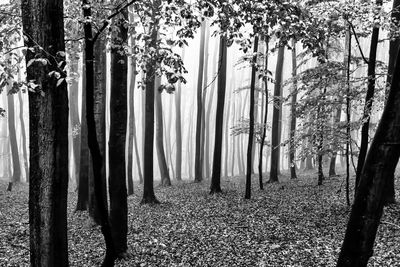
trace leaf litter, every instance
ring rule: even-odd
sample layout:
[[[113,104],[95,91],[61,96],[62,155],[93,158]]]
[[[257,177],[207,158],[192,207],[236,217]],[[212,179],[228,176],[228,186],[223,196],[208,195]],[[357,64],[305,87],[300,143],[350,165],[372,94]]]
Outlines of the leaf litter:
[[[327,178],[322,186],[316,186],[315,174],[309,173],[294,181],[282,176],[283,183],[267,184],[262,192],[253,183],[252,200],[243,200],[244,177],[222,178],[223,194],[209,195],[209,180],[198,183],[182,182],[170,187],[156,187],[156,196],[162,202],[158,205],[140,205],[142,191],[139,184],[135,184],[135,194],[128,198],[129,211],[128,218],[128,259],[117,261],[116,266],[305,266],[335,266],[343,239],[350,208],[346,206],[343,185],[344,177]],[[16,185],[12,192],[5,191],[6,183],[0,182],[0,209],[0,266],[29,266],[28,186],[23,184]],[[69,266],[99,266],[106,250],[99,227],[92,224],[86,212],[74,212],[77,197],[75,192],[70,192],[68,206]],[[385,208],[376,239],[374,253],[368,266],[400,266],[400,204],[394,204]],[[396,198],[400,199],[398,192]]]

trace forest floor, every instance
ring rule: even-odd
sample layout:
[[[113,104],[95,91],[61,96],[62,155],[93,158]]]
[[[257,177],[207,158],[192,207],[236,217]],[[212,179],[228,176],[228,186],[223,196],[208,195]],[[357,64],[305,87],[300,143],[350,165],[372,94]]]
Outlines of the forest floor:
[[[244,200],[244,178],[223,178],[222,183],[223,194],[217,195],[209,195],[209,180],[199,184],[186,182],[166,188],[156,187],[156,196],[163,203],[159,205],[140,205],[141,193],[140,185],[135,184],[135,194],[129,197],[129,227],[128,242],[130,257],[126,260],[118,261],[117,266],[305,266],[334,266],[341,246],[349,213],[345,198],[344,177],[327,178],[322,186],[316,186],[316,173],[301,174],[299,179],[291,181],[284,177],[280,183],[266,185],[263,191],[258,190],[257,184],[253,185],[252,200]],[[28,185],[16,185],[13,192],[5,192],[7,183],[0,181],[0,266],[29,266]],[[72,191],[69,195],[68,215],[69,225],[69,254],[70,266],[99,266],[104,253],[103,240],[98,227],[91,225],[86,212],[74,212],[77,194]],[[373,256],[368,266],[400,266],[400,203],[386,207],[378,233]],[[400,191],[398,183],[396,192]]]

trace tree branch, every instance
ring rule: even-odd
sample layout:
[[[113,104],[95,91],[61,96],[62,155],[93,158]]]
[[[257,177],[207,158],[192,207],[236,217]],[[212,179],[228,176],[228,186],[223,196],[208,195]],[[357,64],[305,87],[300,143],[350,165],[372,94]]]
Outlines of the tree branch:
[[[109,21],[116,16],[121,13],[124,9],[128,7],[137,1],[138,0],[131,0],[126,4],[121,7],[120,8],[121,4],[118,6],[116,11],[105,19],[103,22],[103,24],[94,36],[92,41],[93,43],[98,39],[100,35],[106,28],[110,23]]]

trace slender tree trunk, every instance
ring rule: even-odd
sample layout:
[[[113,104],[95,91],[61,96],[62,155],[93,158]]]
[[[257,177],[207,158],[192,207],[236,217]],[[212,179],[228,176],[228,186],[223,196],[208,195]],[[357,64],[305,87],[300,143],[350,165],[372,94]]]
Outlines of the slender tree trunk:
[[[35,80],[43,93],[29,91],[29,113],[30,169],[29,202],[30,250],[30,260],[31,266],[68,266],[67,219],[68,162],[68,99],[67,84],[63,82],[57,86],[57,78],[47,75],[52,71],[59,71],[58,63],[66,60],[58,52],[65,51],[64,38],[63,7],[63,0],[22,0],[21,4],[23,32],[29,37],[25,40],[25,46],[31,48],[39,46],[44,49],[27,50],[26,63],[35,58],[46,58],[50,64],[43,65],[34,63],[27,68],[27,81]]]
[[[155,89],[156,70],[153,61],[149,60],[146,65],[146,82],[145,80],[146,87],[145,116],[144,148],[144,155],[143,160],[144,164],[144,178],[143,197],[141,203],[159,203],[155,196],[154,191],[153,156],[154,134],[154,111]],[[155,49],[157,48],[157,38],[158,34],[156,25],[158,24],[158,20],[153,26],[151,30],[150,42],[148,47]],[[157,7],[159,7],[161,3],[159,0],[155,0],[153,3],[152,17],[155,19],[157,11]]]
[[[397,51],[399,50],[400,44],[400,38],[396,37],[398,38],[393,39],[392,38],[390,42],[389,53],[388,71],[387,80],[387,88],[390,88],[390,83],[393,76],[394,67],[396,58],[397,58]],[[394,183],[395,185],[394,173],[393,173],[388,182],[385,191],[385,205],[394,203],[396,202],[395,197],[395,192]],[[391,17],[392,21],[400,21],[400,0],[393,0],[392,13]]]
[[[77,186],[79,183],[79,174],[80,152],[80,134],[76,130],[80,128],[79,109],[78,101],[79,87],[78,72],[79,74],[79,61],[74,53],[77,53],[71,50],[70,61],[70,69],[69,67],[70,72],[69,76],[72,78],[69,84],[69,101],[70,113],[69,113],[72,132],[72,138],[71,136],[72,144],[72,152],[74,161],[73,162],[74,170],[73,177],[76,181]]]
[[[82,99],[81,112],[80,137],[81,135],[79,170],[79,178],[77,190],[78,192],[78,196],[77,200],[76,211],[82,211],[88,209],[89,197],[89,160],[88,137],[88,132],[86,118],[86,67],[85,62],[82,62]],[[86,57],[84,53],[83,52],[83,56]]]
[[[360,149],[357,166],[356,176],[355,191],[358,185],[367,152],[368,147],[369,129],[370,115],[374,96],[375,86],[375,74],[376,60],[377,48],[379,37],[379,26],[374,26],[372,33],[370,45],[370,50],[368,62],[368,85],[367,90],[364,107],[364,112],[362,120],[361,138]],[[382,5],[382,0],[376,0],[376,4],[379,9]]]
[[[15,123],[15,119],[14,98],[14,94],[10,94],[7,96],[8,110],[7,116],[8,118],[8,124],[10,143],[13,168],[13,174],[8,186],[7,191],[11,191],[14,183],[22,181],[21,180],[21,168],[19,158],[19,151],[17,141]]]
[[[176,131],[176,148],[177,146],[176,155],[176,180],[181,182],[182,178],[182,136],[181,115],[181,83],[179,80],[178,84],[177,89],[175,93],[175,103],[176,123],[175,127]],[[183,47],[182,58],[183,61],[184,59],[184,53],[185,51]]]
[[[113,238],[115,251],[117,257],[124,257],[127,250],[127,235],[128,231],[127,214],[128,209],[127,204],[126,170],[125,157],[125,153],[121,153],[126,148],[127,110],[127,79],[128,59],[125,53],[121,51],[128,38],[128,29],[124,26],[128,19],[128,13],[125,9],[118,18],[114,18],[114,24],[120,30],[112,36],[111,61],[111,81],[110,110],[109,157],[109,180],[110,210],[109,214],[110,218],[111,230]]]
[[[26,182],[29,182],[29,169],[28,158],[27,147],[26,140],[27,142],[26,136],[26,132],[24,118],[23,106],[22,92],[20,92],[18,93],[19,101],[20,113],[19,113],[21,129],[22,139],[22,145],[23,157],[24,167],[26,175]]]
[[[92,28],[91,20],[89,19],[91,16],[91,6],[88,0],[82,0],[82,4],[83,14],[85,18],[84,28],[85,46],[86,82],[86,109],[87,137],[88,145],[92,159],[92,167],[94,179],[94,185],[96,201],[99,209],[101,230],[105,240],[106,248],[106,254],[102,266],[113,266],[116,256],[108,214],[104,189],[103,175],[102,173],[104,161],[97,138],[96,119],[95,121],[94,106],[95,106],[94,99],[95,98],[94,91],[95,84],[94,83],[95,76],[94,69],[94,48]]]
[[[252,69],[251,74],[250,97],[250,101],[249,116],[250,120],[249,129],[249,133],[247,153],[247,159],[246,178],[246,182],[245,199],[251,199],[251,177],[253,166],[253,161],[252,156],[253,146],[254,130],[255,118],[254,114],[255,110],[255,91],[256,73],[257,69],[256,68],[258,48],[259,37],[256,35],[254,39],[253,50]]]
[[[210,193],[218,193],[222,191],[220,186],[221,174],[221,167],[222,147],[223,125],[224,104],[225,100],[226,80],[227,56],[227,50],[226,37],[221,35],[220,40],[219,50],[220,60],[219,65],[218,86],[218,90],[217,105],[216,116],[215,135],[214,150],[213,165],[211,182]]]
[[[230,96],[228,101],[225,113],[225,119],[226,117],[224,124],[224,149],[224,176],[227,177],[229,176],[228,172],[229,144],[229,117],[231,106],[231,96]],[[230,86],[232,90],[228,93],[232,93],[230,92],[234,90],[232,88],[234,85],[234,77],[233,79]]]
[[[278,56],[275,76],[274,97],[273,118],[272,122],[271,151],[270,181],[271,182],[278,182],[279,162],[279,154],[280,149],[279,138],[280,131],[279,130],[279,119],[281,111],[279,107],[280,107],[281,98],[281,87],[283,67],[284,53],[284,46],[280,46],[278,50]]]
[[[237,135],[236,137],[235,135],[237,148],[238,164],[239,174],[240,176],[244,175],[244,172],[242,164],[242,157],[241,144],[241,140],[240,135]],[[243,104],[243,100],[240,96],[239,99],[239,107],[237,110],[237,117],[236,122],[239,122],[241,119],[241,113]],[[240,94],[240,92],[237,93]]]
[[[234,176],[236,175],[234,174],[235,168],[235,136],[232,136],[231,139],[231,152],[232,150],[231,157],[231,175]],[[232,115],[231,123],[232,127],[234,125],[236,117],[236,100],[234,97],[234,91],[232,97],[231,101],[233,101],[232,109],[233,111],[231,117]]]
[[[346,98],[346,117],[347,121],[346,128],[346,197],[347,205],[350,206],[350,194],[349,190],[350,178],[350,160],[351,130],[350,125],[351,119],[350,115],[351,115],[350,88],[350,78],[351,56],[351,36],[350,25],[348,28],[346,35],[346,41],[347,59],[345,59],[346,73],[346,87],[347,91]]]
[[[210,158],[210,131],[209,127],[210,123],[210,117],[212,105],[214,97],[214,94],[216,86],[216,82],[214,81],[211,86],[211,87],[206,89],[207,92],[207,90],[211,90],[207,107],[205,123],[205,143],[204,148],[205,146],[205,153],[204,151],[205,157],[204,161],[205,167],[205,174],[206,178],[211,176],[210,165],[211,165]],[[218,49],[215,48],[214,50],[212,62],[213,62],[212,75],[212,80],[214,80],[215,75],[219,75],[217,73],[217,65]]]
[[[297,82],[296,78],[294,78],[293,83],[293,87],[291,99],[291,110],[290,125],[289,148],[289,166],[291,175],[291,179],[297,179],[296,170],[295,155],[296,151],[295,142],[294,137],[295,139],[296,125],[296,114],[297,92]],[[296,46],[296,42],[293,38],[292,41],[292,77],[296,77],[297,75],[297,59]]]
[[[202,122],[203,106],[202,99],[203,89],[204,63],[205,43],[205,39],[206,25],[204,21],[201,27],[200,47],[199,56],[198,78],[197,85],[197,105],[196,128],[196,138],[195,145],[196,143],[195,154],[195,182],[201,182],[203,179],[202,168],[203,164],[203,160],[201,157],[201,151],[205,150],[201,141],[202,137],[201,135],[202,131]]]
[[[209,27],[207,19],[205,22],[206,31],[205,33],[204,64],[204,72],[203,70],[204,83],[203,87],[204,87],[202,95],[202,124],[201,141],[201,145],[202,149],[201,150],[200,157],[202,160],[202,171],[203,179],[205,174],[204,172],[206,168],[207,163],[205,163],[205,142],[206,128],[205,130],[206,122],[206,111],[205,107],[207,95],[207,90],[209,85],[208,82],[208,63],[209,53],[208,55],[209,49]],[[208,175],[207,178],[209,177]]]
[[[400,153],[398,146],[400,142],[400,108],[400,75],[394,75],[393,77],[387,102],[364,165],[356,193],[354,202],[347,227],[346,233],[337,264],[338,267],[350,267],[367,266],[368,261],[373,253],[373,247],[383,208],[385,201],[384,195],[387,184],[397,165]],[[400,59],[398,56],[393,73],[400,73]]]
[[[161,95],[162,91],[159,90],[161,83],[161,77],[156,77],[155,86],[154,91],[155,89],[156,121],[156,144],[157,154],[160,172],[161,178],[161,186],[170,186],[171,184],[168,167],[166,161],[164,146],[163,137],[164,136],[163,129],[163,119],[162,102]]]
[[[263,78],[264,83],[265,97],[264,118],[263,122],[262,135],[260,144],[259,159],[259,167],[258,165],[259,173],[259,186],[262,191],[263,189],[263,179],[262,175],[263,167],[263,151],[266,135],[267,126],[268,112],[268,106],[269,102],[268,93],[269,95],[268,88],[268,81],[267,76]],[[269,61],[268,63],[269,56],[268,58],[269,48],[269,39],[265,39],[266,47],[265,56],[264,75],[266,75],[267,75],[268,65]]]

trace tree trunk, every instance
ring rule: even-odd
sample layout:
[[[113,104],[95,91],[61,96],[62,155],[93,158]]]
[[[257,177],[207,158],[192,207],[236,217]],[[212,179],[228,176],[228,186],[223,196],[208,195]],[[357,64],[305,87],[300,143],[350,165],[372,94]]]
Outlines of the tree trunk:
[[[25,34],[30,37],[25,40],[25,45],[30,48],[39,46],[44,49],[27,50],[26,63],[35,58],[46,58],[50,64],[43,65],[34,63],[27,68],[27,81],[34,80],[39,85],[42,93],[29,91],[30,155],[29,213],[30,237],[30,260],[31,266],[68,266],[67,219],[68,162],[68,99],[67,84],[63,82],[57,86],[57,78],[47,75],[52,71],[59,71],[58,62],[65,62],[65,58],[56,52],[65,51],[64,40],[63,5],[63,0],[23,0],[21,4],[23,29]]]
[[[88,137],[88,132],[86,118],[86,66],[84,60],[82,63],[82,98],[81,113],[80,136],[80,149],[79,172],[79,177],[77,189],[78,193],[76,211],[88,210],[89,193],[89,160]],[[86,57],[84,53],[83,52],[83,56]]]
[[[375,74],[376,60],[377,48],[379,37],[379,26],[374,26],[372,33],[370,45],[370,50],[368,62],[368,85],[367,90],[364,107],[364,112],[362,120],[361,138],[360,149],[357,166],[356,177],[355,190],[356,192],[359,181],[367,152],[368,147],[369,129],[370,115],[374,96],[375,86]],[[379,9],[382,5],[382,0],[376,0],[376,4]]]
[[[127,238],[128,226],[127,221],[128,217],[126,177],[125,153],[121,153],[126,148],[127,110],[127,79],[128,59],[126,54],[121,50],[128,39],[128,29],[124,26],[128,19],[128,13],[125,9],[118,18],[113,22],[119,31],[112,36],[111,61],[111,84],[110,107],[110,122],[109,145],[109,180],[110,210],[109,214],[110,218],[111,230],[113,238],[115,251],[117,257],[122,258],[126,254],[127,248]]]
[[[213,82],[211,87],[206,89],[207,92],[207,90],[211,90],[209,97],[206,114],[205,124],[204,129],[205,127],[205,153],[204,151],[205,156],[204,160],[205,168],[205,175],[208,179],[211,175],[210,166],[211,165],[210,160],[210,131],[209,127],[210,123],[210,119],[211,109],[214,97],[215,87],[216,89],[216,84],[217,83]],[[214,51],[212,61],[213,65],[212,70],[212,80],[214,80],[214,76],[217,75],[217,68],[218,62],[217,64],[218,49],[215,48]]]
[[[228,174],[228,168],[229,144],[229,116],[231,107],[231,103],[232,97],[230,96],[227,104],[228,104],[226,109],[225,112],[225,119],[226,117],[224,124],[224,133],[225,137],[223,138],[225,143],[224,146],[224,176],[226,177],[230,176]],[[230,90],[230,95],[233,90],[234,84],[235,82],[233,77],[231,81]]]
[[[176,148],[177,146],[176,155],[176,180],[181,182],[182,178],[182,136],[181,115],[181,92],[182,88],[181,83],[182,82],[178,81],[177,90],[176,88],[175,97],[175,103],[176,123],[175,127],[176,131]],[[182,58],[183,61],[184,59],[184,53],[185,51],[183,47]]]
[[[235,153],[236,155],[235,148],[235,136],[232,136],[231,139],[231,175],[234,176],[235,176],[234,172],[235,170]],[[236,100],[234,97],[234,95],[230,96],[232,97],[231,101],[233,101],[232,108],[233,111],[231,117],[232,115],[231,123],[232,127],[235,123],[236,115]],[[228,116],[227,120],[229,118]]]
[[[21,127],[22,141],[22,145],[23,157],[24,167],[26,175],[26,182],[29,182],[29,169],[28,158],[27,147],[26,140],[27,142],[26,136],[26,132],[24,119],[23,104],[22,93],[21,90],[18,94],[19,100],[20,113],[19,114]]]
[[[17,141],[15,123],[15,119],[14,98],[14,94],[10,94],[7,96],[8,110],[8,114],[7,112],[9,134],[11,150],[12,161],[13,167],[13,174],[8,186],[7,190],[10,191],[12,190],[12,185],[17,182],[21,182],[21,168],[19,158],[19,151]]]
[[[159,203],[154,194],[154,184],[153,164],[154,154],[153,150],[154,142],[154,111],[155,89],[155,81],[156,69],[152,60],[148,60],[146,64],[146,72],[145,85],[146,89],[145,104],[145,119],[144,142],[144,153],[143,160],[144,170],[143,174],[144,176],[143,195],[141,203]],[[158,19],[156,19],[158,8],[161,4],[160,0],[155,0],[153,3],[152,18],[155,22],[151,30],[150,41],[148,47],[155,49],[157,49],[157,38],[158,34],[157,29]]]
[[[95,59],[94,54],[94,44],[91,20],[89,19],[91,16],[91,6],[88,0],[82,0],[82,4],[83,14],[85,18],[84,29],[85,50],[86,78],[86,109],[87,137],[87,141],[92,160],[92,166],[94,181],[94,188],[97,206],[98,206],[101,230],[105,240],[106,250],[106,254],[102,266],[113,266],[116,256],[109,219],[108,214],[106,197],[104,194],[103,166],[104,162],[100,147],[98,140],[96,123],[94,111],[95,105],[94,101],[95,97],[95,76],[94,63]]]
[[[279,140],[279,133],[280,135],[279,126],[279,119],[281,111],[279,107],[281,106],[280,101],[281,103],[281,87],[283,67],[284,55],[284,46],[280,46],[278,50],[278,56],[276,68],[275,79],[274,94],[274,100],[273,113],[271,137],[271,159],[270,174],[270,178],[269,182],[278,182],[279,162],[280,147]]]
[[[222,148],[223,126],[224,103],[225,99],[226,81],[227,55],[227,42],[225,36],[221,36],[220,39],[219,51],[220,59],[219,65],[218,86],[217,106],[216,115],[215,135],[214,150],[213,165],[211,182],[210,193],[218,193],[222,191],[220,186],[221,174],[221,166]]]
[[[101,155],[104,155],[102,159],[103,161],[101,171],[101,178],[103,195],[107,196],[106,181],[106,159],[105,155],[106,151],[105,117],[106,107],[106,71],[107,73],[106,64],[106,40],[99,39],[94,45],[94,59],[95,57],[94,66],[94,114],[96,126],[97,141],[99,145]],[[91,166],[89,169],[89,191],[88,208],[90,217],[94,223],[99,224],[101,220],[99,206],[97,202],[95,190],[95,182],[94,171]],[[107,207],[107,200],[104,205]],[[91,155],[88,159],[92,160]]]
[[[262,176],[263,166],[263,152],[264,144],[266,136],[267,125],[268,113],[268,106],[269,102],[268,95],[268,81],[267,76],[263,78],[264,83],[265,97],[265,101],[263,127],[261,140],[260,144],[259,159],[259,167],[258,165],[259,173],[259,186],[262,191],[263,189],[263,180]],[[269,42],[269,38],[265,40],[266,45],[265,58],[264,75],[266,75],[267,75],[268,65]]]
[[[400,44],[400,37],[399,39],[398,36],[394,39],[391,39],[390,43],[389,52],[388,72],[387,79],[387,88],[390,88],[390,83],[393,76],[393,73],[395,61],[397,57],[397,51],[399,50]],[[387,186],[385,190],[385,205],[394,203],[396,202],[395,197],[395,192],[394,183],[395,185],[394,173],[393,175],[388,178],[390,178],[387,184]],[[400,4],[400,0],[393,0],[392,13],[391,17],[392,21],[399,21],[400,19],[400,10],[399,12]]]
[[[208,63],[209,53],[208,55],[209,49],[209,27],[207,19],[205,22],[206,31],[205,33],[204,64],[203,75],[204,79],[204,83],[203,87],[204,87],[202,95],[202,123],[201,142],[201,146],[202,148],[200,157],[202,161],[202,174],[203,178],[204,178],[206,166],[204,166],[209,164],[210,163],[205,163],[205,150],[206,127],[205,129],[206,123],[206,111],[205,106],[207,95],[207,91],[209,87],[208,80]],[[208,175],[207,178],[209,177]]]
[[[72,148],[74,171],[73,176],[75,179],[78,186],[79,183],[79,174],[80,152],[80,135],[76,129],[80,129],[79,108],[78,98],[79,90],[79,82],[77,73],[79,73],[79,61],[77,58],[76,52],[71,50],[70,61],[70,72],[69,76],[72,78],[69,84],[69,103],[70,113],[69,113],[72,132],[72,138],[71,136],[72,144]]]
[[[247,152],[247,159],[246,178],[246,182],[245,199],[251,199],[251,177],[253,166],[253,162],[252,155],[253,149],[254,127],[255,119],[254,115],[255,105],[255,91],[256,73],[257,69],[256,68],[258,48],[259,37],[256,35],[254,39],[253,50],[252,69],[251,73],[250,96],[250,101],[249,116],[250,120],[249,129],[249,134]]]
[[[202,101],[203,87],[204,70],[205,44],[205,39],[206,25],[203,21],[201,28],[200,46],[199,57],[198,77],[197,86],[197,105],[196,128],[196,138],[195,145],[196,143],[195,154],[195,177],[194,182],[201,182],[203,179],[202,168],[203,164],[203,160],[201,157],[201,151],[205,150],[201,141],[202,137],[201,135],[202,131],[202,123],[203,105]]]
[[[154,90],[156,95],[155,97],[156,103],[156,144],[157,154],[160,172],[161,178],[161,186],[170,186],[171,184],[168,167],[166,161],[164,146],[163,135],[164,137],[163,128],[163,117],[162,102],[161,95],[162,91],[160,91],[161,81],[161,77],[156,77],[155,86]]]
[[[297,92],[297,83],[296,78],[294,78],[293,82],[293,86],[291,100],[291,109],[290,126],[289,149],[289,166],[291,175],[291,179],[297,179],[296,170],[295,155],[296,151],[295,142],[294,137],[295,139],[296,125],[296,114]],[[296,42],[293,38],[292,41],[292,77],[297,77],[297,61],[296,46]]]
[[[373,253],[373,247],[377,230],[382,213],[385,200],[385,189],[390,178],[388,179],[394,172],[399,159],[400,151],[398,148],[400,141],[400,115],[400,75],[394,75],[393,77],[387,102],[364,165],[356,193],[354,202],[347,227],[346,233],[337,264],[338,267],[350,267],[367,266],[368,261]],[[400,73],[400,59],[398,56],[393,73]]]

